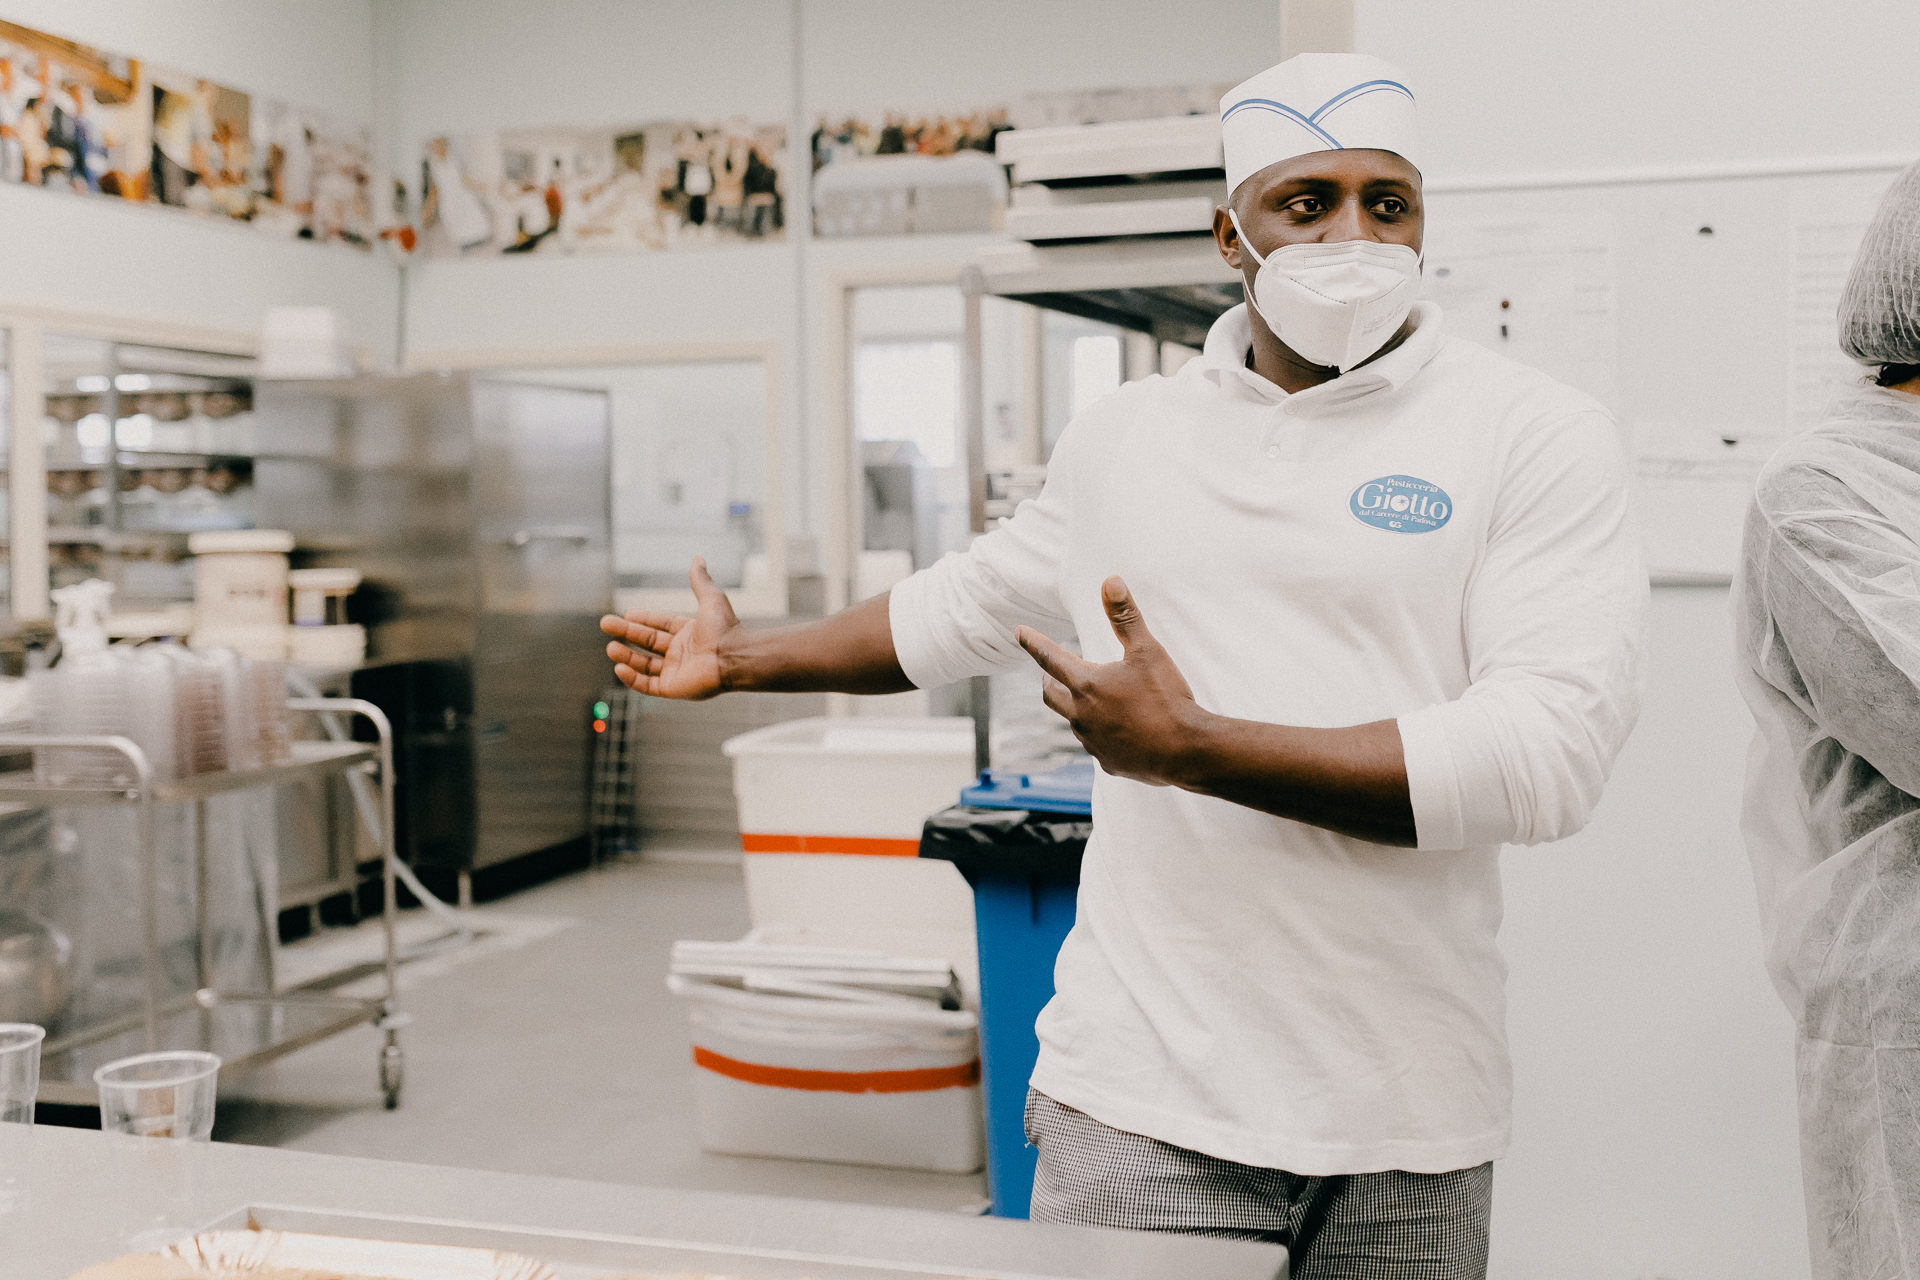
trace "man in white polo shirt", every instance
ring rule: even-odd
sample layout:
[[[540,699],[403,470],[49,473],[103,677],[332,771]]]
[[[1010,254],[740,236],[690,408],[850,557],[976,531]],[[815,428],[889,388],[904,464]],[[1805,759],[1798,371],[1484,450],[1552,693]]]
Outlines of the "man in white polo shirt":
[[[745,688],[877,693],[937,685],[1033,659],[1048,673],[1046,696],[1100,763],[1076,924],[1060,955],[1027,1117],[1040,1158],[1032,1211],[1037,1219],[1272,1239],[1292,1248],[1294,1276],[1437,1280],[1484,1275],[1492,1173],[1510,1127],[1497,848],[1565,837],[1586,821],[1636,716],[1645,579],[1628,519],[1626,449],[1604,408],[1541,374],[1442,333],[1438,308],[1416,301],[1423,222],[1411,92],[1391,65],[1355,55],[1302,55],[1240,85],[1221,102],[1230,200],[1214,227],[1222,257],[1244,275],[1251,304],[1227,312],[1179,375],[1130,383],[1074,420],[1054,450],[1045,491],[1002,528],[870,602],[811,625],[747,633],[697,563],[698,617],[605,620],[621,679],[650,695],[695,698]],[[1073,632],[1084,657],[1049,639]]]

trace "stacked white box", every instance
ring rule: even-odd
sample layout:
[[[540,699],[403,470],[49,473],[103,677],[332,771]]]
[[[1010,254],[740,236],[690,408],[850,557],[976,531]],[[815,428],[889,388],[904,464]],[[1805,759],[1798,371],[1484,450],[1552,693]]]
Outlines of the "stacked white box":
[[[769,945],[759,930],[738,944],[677,942],[668,987],[688,1004],[701,1147],[719,1153],[776,1156],[954,1172],[975,1172],[983,1160],[977,1016],[955,1007],[953,971],[942,959],[897,957],[874,951]]]
[[[903,954],[938,955],[952,964],[969,994],[978,988],[971,891],[952,865],[916,857],[920,832],[925,818],[958,802],[959,791],[974,780],[974,726],[970,718],[802,718],[731,738],[722,749],[732,759],[751,923],[802,931],[810,941]]]
[[[1041,129],[1011,130],[996,137],[996,154],[1003,163],[1012,163],[1014,183],[1021,183],[1225,169],[1218,117],[1208,114]]]
[[[1210,114],[1039,129],[1017,129],[998,135],[996,157],[1011,165],[1015,184],[1005,229],[1015,238],[1035,242],[1146,235],[1201,234],[1210,230],[1214,208],[1224,201],[1223,157],[1218,119]]]

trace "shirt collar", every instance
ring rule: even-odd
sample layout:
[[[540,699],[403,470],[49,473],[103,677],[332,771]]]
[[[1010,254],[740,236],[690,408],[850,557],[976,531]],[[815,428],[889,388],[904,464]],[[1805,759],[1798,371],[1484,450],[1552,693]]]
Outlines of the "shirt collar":
[[[1413,327],[1406,340],[1391,352],[1330,381],[1291,395],[1246,366],[1252,344],[1251,323],[1245,302],[1223,313],[1209,329],[1201,357],[1193,363],[1223,391],[1273,404],[1292,398],[1298,405],[1333,406],[1348,404],[1377,392],[1396,390],[1407,383],[1436,355],[1441,344],[1442,314],[1436,303],[1416,301],[1409,315]]]

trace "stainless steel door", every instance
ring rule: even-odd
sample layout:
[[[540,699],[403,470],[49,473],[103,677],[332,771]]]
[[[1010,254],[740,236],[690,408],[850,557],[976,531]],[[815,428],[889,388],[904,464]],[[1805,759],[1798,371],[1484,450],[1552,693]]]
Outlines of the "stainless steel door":
[[[475,867],[482,867],[585,835],[591,703],[608,675],[596,620],[611,608],[612,570],[610,532],[608,399],[605,392],[477,379],[471,385],[474,431],[474,533],[480,581],[477,639],[473,660],[475,744],[479,805]]]

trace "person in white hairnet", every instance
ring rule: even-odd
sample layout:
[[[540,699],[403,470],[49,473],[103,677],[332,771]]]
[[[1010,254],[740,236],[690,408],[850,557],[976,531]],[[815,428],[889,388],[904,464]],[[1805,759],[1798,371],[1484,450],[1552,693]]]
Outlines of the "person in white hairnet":
[[[1839,306],[1840,345],[1875,372],[1844,393],[1823,425],[1783,446],[1762,472],[1746,523],[1736,605],[1741,684],[1758,726],[1749,761],[1743,826],[1758,887],[1768,971],[1798,1025],[1797,1069],[1804,1181],[1815,1275],[1821,1280],[1912,1280],[1920,1275],[1920,164],[1893,183],[1863,241]]]
[[[1241,84],[1220,102],[1228,202],[1215,216],[1216,246],[1246,287],[1177,375],[1133,381],[1077,416],[1052,452],[1044,490],[1005,525],[874,599],[817,624],[746,631],[697,565],[698,616],[605,618],[620,679],[647,694],[696,699],[732,689],[907,690],[1037,661],[1049,701],[1099,762],[1076,921],[1058,958],[1025,1116],[1039,1159],[1031,1202],[1034,1219],[1283,1242],[1296,1280],[1467,1280],[1485,1275],[1493,1162],[1508,1144],[1511,1075],[1505,1038],[1499,845],[1558,840],[1586,822],[1636,714],[1646,578],[1628,513],[1627,451],[1614,421],[1589,397],[1444,331],[1437,307],[1418,300],[1424,219],[1413,91],[1397,69],[1371,56],[1300,55]],[[1074,632],[1084,657],[1053,641]]]

